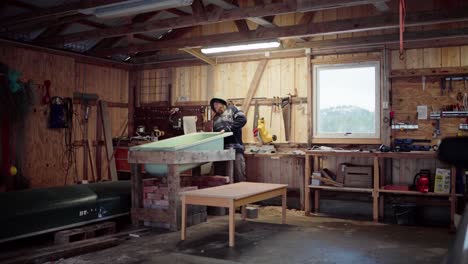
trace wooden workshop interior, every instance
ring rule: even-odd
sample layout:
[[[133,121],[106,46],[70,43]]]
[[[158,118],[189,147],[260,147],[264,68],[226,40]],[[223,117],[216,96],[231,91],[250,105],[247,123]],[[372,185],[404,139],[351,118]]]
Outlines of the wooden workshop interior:
[[[71,263],[132,263],[158,260],[168,263],[315,263],[394,263],[454,263],[468,263],[468,252],[461,246],[468,241],[468,172],[468,66],[468,0],[232,0],[6,0],[0,2],[0,165],[0,262],[19,263],[77,260]],[[298,249],[308,244],[319,246],[306,252]],[[356,237],[363,240],[362,245],[351,245]],[[283,247],[281,240],[293,241],[290,247]],[[364,248],[377,245],[382,247],[371,252]],[[137,242],[149,250],[134,249]],[[279,250],[273,254],[266,247]]]

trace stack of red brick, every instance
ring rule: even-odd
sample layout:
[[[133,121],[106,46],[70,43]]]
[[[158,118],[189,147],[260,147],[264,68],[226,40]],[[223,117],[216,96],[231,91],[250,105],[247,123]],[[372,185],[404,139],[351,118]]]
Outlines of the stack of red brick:
[[[162,209],[164,210],[169,208],[169,192],[168,185],[163,183],[159,180],[155,179],[156,180],[143,180],[143,208]],[[207,218],[206,213],[206,206],[188,206],[187,211],[187,226],[198,224],[202,222],[205,222]],[[143,225],[160,228],[168,228],[170,227],[169,223],[155,222],[145,221]],[[189,191],[198,189],[198,186],[189,186],[185,187],[181,187],[179,192]],[[180,218],[177,223],[180,227]],[[180,213],[180,205],[178,209]]]
[[[169,205],[169,191],[168,186],[164,184],[153,186],[144,186],[143,189],[144,196],[143,203],[143,208],[164,209],[168,209]],[[188,187],[184,187],[180,189],[180,192],[189,191],[198,189],[198,186],[190,186]]]

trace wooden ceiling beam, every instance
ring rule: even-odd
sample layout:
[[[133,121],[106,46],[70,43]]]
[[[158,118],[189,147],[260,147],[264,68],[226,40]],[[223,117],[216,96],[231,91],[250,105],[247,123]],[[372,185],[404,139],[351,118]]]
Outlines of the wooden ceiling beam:
[[[205,20],[194,16],[185,16],[181,17],[164,19],[155,21],[150,21],[146,23],[138,23],[130,25],[126,25],[107,29],[101,29],[75,33],[50,39],[50,44],[62,44],[81,41],[90,39],[111,37],[152,31],[173,29],[200,25],[204,25],[226,21],[232,21],[241,19],[245,19],[253,17],[261,17],[279,14],[298,12],[314,11],[334,7],[354,5],[359,5],[383,1],[381,0],[329,0],[327,1],[321,0],[310,3],[306,6],[299,7],[290,7],[289,5],[281,3],[273,4],[269,4],[262,7],[252,7],[238,8],[225,11],[216,16],[209,16]]]
[[[245,33],[250,31],[250,30],[246,21],[247,20],[237,20],[235,21],[234,21],[238,30],[238,32]]]
[[[380,16],[348,19],[317,23],[286,26],[270,29],[263,28],[259,30],[242,33],[237,32],[203,36],[166,41],[157,41],[153,43],[137,45],[121,48],[116,48],[99,51],[99,53],[109,55],[121,53],[123,54],[127,53],[148,51],[171,48],[179,48],[227,44],[254,41],[268,40],[280,38],[294,38],[346,33],[369,31],[387,29],[399,28],[399,19],[397,15],[382,15]],[[437,12],[429,12],[409,13],[406,17],[406,27],[411,27],[454,22],[468,21],[468,10],[464,9],[456,10],[444,10]]]
[[[53,20],[63,16],[77,14],[80,9],[92,8],[94,7],[111,4],[122,2],[125,2],[125,0],[83,0],[53,7],[45,8],[39,8],[34,11],[5,18],[5,19],[0,20],[0,24],[7,26],[12,25],[16,25],[20,23],[31,22],[44,19],[51,19]]]
[[[71,24],[72,23],[67,23],[65,24],[60,24],[47,28],[39,35],[35,38],[33,42],[40,42],[44,39],[54,36],[58,35],[66,30]]]
[[[95,50],[97,50],[111,47],[123,39],[126,36],[117,36],[119,37],[105,38],[101,40],[88,51],[93,54]],[[133,17],[131,20],[132,23],[143,23],[148,21],[161,12],[162,11],[154,11],[150,12],[139,14]],[[144,37],[148,37],[140,34],[137,38],[142,36]],[[157,39],[153,39],[149,40],[148,38],[148,41],[154,41]]]
[[[198,18],[205,19],[206,19],[206,14],[205,7],[202,0],[194,0],[191,6],[192,11],[193,15],[194,16]]]
[[[170,8],[172,9],[163,10],[165,11],[173,14],[179,16],[190,16],[191,14],[176,8]]]
[[[202,52],[198,49],[188,48],[186,48],[181,49],[181,50],[203,61],[209,64],[209,65],[216,66],[216,64],[217,64],[215,60],[201,53]]]
[[[246,19],[252,22],[261,26],[269,28],[276,27],[276,25],[272,23],[273,19],[269,20],[268,18],[256,17],[250,17]],[[230,10],[239,8],[239,6],[233,3],[230,3],[225,0],[207,0],[205,1],[209,2],[226,10]],[[262,0],[256,0],[255,5],[259,8],[265,5],[264,1]],[[274,16],[269,17],[274,19]],[[279,3],[277,2],[272,2],[275,3]]]
[[[384,46],[390,49],[395,49],[399,47],[399,34],[386,34],[382,35],[376,35],[361,37],[356,37],[305,42],[303,43],[297,43],[295,48],[310,48],[313,50],[342,49],[361,47],[359,48],[368,47]],[[440,46],[438,43],[450,44],[447,40],[459,40],[463,38],[463,42],[457,42],[457,44],[463,43],[467,43],[468,37],[468,28],[460,28],[458,29],[445,29],[428,31],[408,32],[405,33],[405,48],[429,47]],[[425,46],[421,46],[421,42],[425,44]]]

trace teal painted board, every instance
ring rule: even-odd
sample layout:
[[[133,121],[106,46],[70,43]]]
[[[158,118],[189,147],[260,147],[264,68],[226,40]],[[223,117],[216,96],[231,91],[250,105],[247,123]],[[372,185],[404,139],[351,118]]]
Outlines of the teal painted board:
[[[221,134],[217,132],[202,132],[200,133],[195,133],[184,135],[142,145],[131,147],[129,151],[150,151],[155,152],[162,151],[166,152],[179,151],[207,151],[224,150],[224,138],[232,135],[232,132],[228,132]],[[145,171],[154,176],[166,176],[168,168],[166,164],[145,164]],[[194,168],[202,164],[199,163],[193,163],[191,164],[184,164],[179,166],[181,172]]]

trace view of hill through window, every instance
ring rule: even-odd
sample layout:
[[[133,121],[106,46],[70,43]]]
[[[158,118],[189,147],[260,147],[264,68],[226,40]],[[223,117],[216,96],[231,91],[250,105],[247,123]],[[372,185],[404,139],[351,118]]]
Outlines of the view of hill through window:
[[[375,102],[379,102],[377,89],[378,85],[376,81],[377,77],[378,66],[372,65],[348,64],[350,65],[326,66],[316,68],[316,91],[317,97],[316,106],[316,135],[329,136],[342,136],[353,137],[353,135],[374,137],[378,132],[376,119],[378,106]]]

